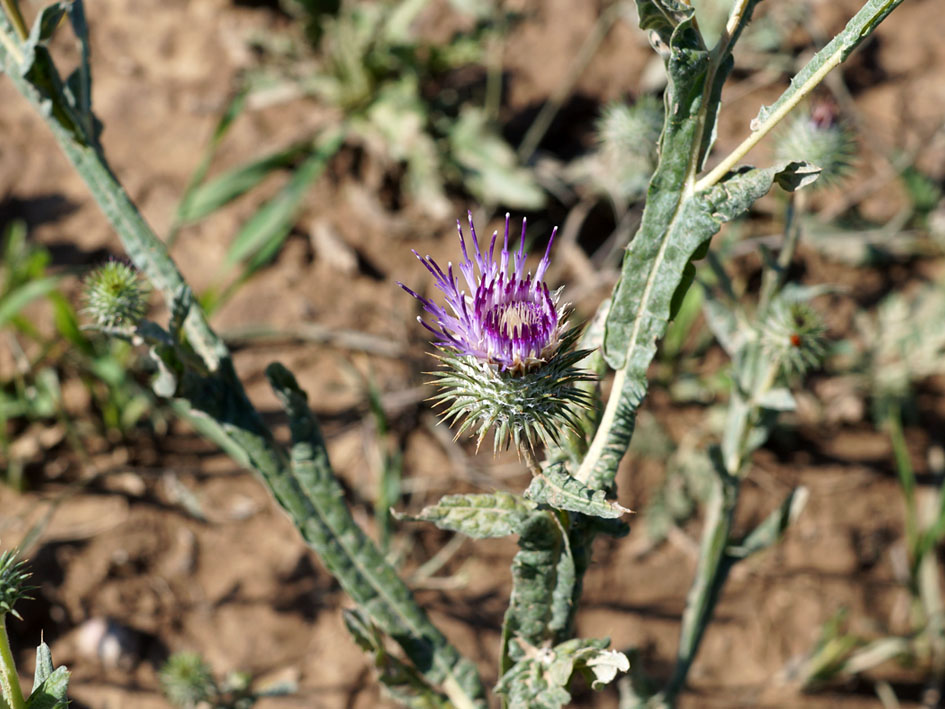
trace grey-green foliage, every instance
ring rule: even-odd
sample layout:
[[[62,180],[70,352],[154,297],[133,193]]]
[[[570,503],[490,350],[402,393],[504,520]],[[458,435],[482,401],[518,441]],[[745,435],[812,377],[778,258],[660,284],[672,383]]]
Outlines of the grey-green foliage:
[[[372,655],[379,678],[386,691],[394,700],[411,709],[447,709],[452,706],[447,697],[430,685],[414,667],[402,661],[386,650],[383,633],[374,625],[366,614],[357,609],[343,611],[343,617],[346,629],[361,648]]]
[[[570,702],[571,696],[568,690],[573,675],[578,672],[587,678],[594,689],[598,689],[612,681],[618,672],[626,672],[629,668],[627,657],[621,653],[606,649],[608,640],[572,639],[551,647],[529,649],[524,660],[503,676],[496,688],[497,692],[506,696],[510,708],[515,709],[528,709],[532,707],[543,709],[557,709]]]
[[[66,695],[70,673],[64,666],[54,667],[49,647],[44,643],[37,646],[33,688],[26,702],[26,709],[65,709],[68,705],[68,700]]]
[[[775,183],[792,190],[813,180],[817,169],[796,161],[763,169],[738,168],[716,178],[713,172],[696,182],[713,143],[722,86],[732,66],[731,51],[758,0],[738,4],[733,26],[711,48],[705,45],[689,5],[677,0],[638,0],[640,20],[666,64],[668,81],[658,163],[648,189],[641,227],[626,252],[620,279],[593,337],[603,337],[602,361],[617,373],[612,396],[604,410],[582,415],[574,429],[587,431],[600,424],[578,469],[546,465],[529,490],[530,501],[504,499],[517,512],[506,514],[485,506],[465,517],[447,502],[426,515],[447,526],[485,536],[507,531],[519,534],[519,549],[512,566],[513,589],[503,628],[500,691],[516,706],[560,706],[570,700],[569,684],[575,671],[592,673],[595,688],[628,666],[625,655],[606,651],[606,640],[572,639],[574,615],[597,533],[624,534],[627,527],[615,519],[623,510],[610,502],[614,477],[633,430],[636,411],[646,391],[646,370],[695,273],[692,261],[700,258],[720,225],[741,215]],[[277,364],[266,372],[289,417],[293,443],[288,453],[278,445],[243,391],[225,345],[210,327],[170,258],[114,178],[101,153],[88,93],[88,54],[83,52],[76,92],[61,81],[43,41],[67,12],[84,48],[86,36],[81,0],[55,4],[40,17],[31,39],[21,43],[4,15],[0,13],[0,59],[7,74],[45,120],[117,230],[132,260],[162,293],[172,316],[167,331],[143,322],[137,329],[162,367],[161,389],[213,422],[239,460],[249,462],[360,610],[348,618],[349,631],[378,659],[386,654],[385,637],[396,642],[404,656],[380,667],[386,683],[411,706],[438,706],[446,699],[461,709],[484,706],[484,692],[474,669],[436,629],[367,535],[355,524],[330,465],[318,426],[294,378]],[[765,373],[766,359],[758,339],[745,339],[747,377],[734,388],[727,437],[711,454],[718,475],[711,494],[697,577],[687,602],[677,668],[663,697],[671,702],[681,687],[728,571],[737,560],[775,541],[795,513],[803,493],[795,493],[742,541],[732,542],[730,532],[744,460],[766,435],[773,414],[791,402]],[[353,5],[350,25],[333,32],[334,89],[311,85],[311,89],[349,106],[357,121],[407,141],[419,150],[411,179],[424,181],[432,146],[414,129],[429,117],[417,112],[417,74],[401,63],[410,24],[411,13],[424,5],[423,1],[387,5]],[[870,0],[845,31],[807,66],[781,99],[758,117],[762,129],[818,77],[817,70],[843,59],[898,2]],[[568,441],[561,460],[579,461],[582,442]]]
[[[77,32],[85,29],[76,19],[82,11],[82,0],[57,4],[40,15],[36,41],[20,42],[5,13],[0,13],[0,62],[5,72],[51,128],[58,143],[84,180],[118,233],[132,261],[162,294],[173,317],[168,333],[152,326],[137,333],[151,344],[167,371],[167,385],[195,411],[213,420],[239,458],[252,465],[308,541],[318,551],[344,587],[381,628],[395,638],[418,671],[433,684],[440,685],[453,702],[464,708],[480,706],[483,689],[473,666],[462,658],[430,621],[367,536],[354,524],[328,463],[316,425],[291,377],[278,368],[270,370],[273,382],[291,413],[294,442],[291,459],[277,444],[248,399],[234,371],[226,346],[210,327],[164,247],[141,216],[108,167],[89,126],[95,126],[90,107],[66,90],[44,42],[48,37],[42,30],[57,13],[69,13]]]
[[[173,705],[182,709],[196,709],[203,706],[212,709],[250,709],[262,698],[289,694],[295,691],[294,683],[279,683],[263,687],[254,687],[251,676],[242,672],[230,672],[220,682],[215,678],[209,665],[199,653],[186,651],[172,654],[159,670],[159,682],[166,697]]]
[[[438,528],[459,532],[473,538],[490,538],[507,536],[517,533],[531,514],[537,507],[535,503],[513,494],[499,491],[494,493],[481,494],[447,495],[440,499],[436,504],[428,506],[415,515],[397,515],[402,519],[433,522]]]
[[[455,2],[458,12],[475,15],[474,29],[455,33],[448,42],[430,43],[415,32],[416,19],[428,4],[427,0],[401,0],[379,4],[342,0],[333,6],[307,7],[299,15],[309,22],[308,49],[291,43],[287,53],[274,42],[259,39],[271,62],[262,66],[258,83],[287,82],[341,110],[350,121],[352,132],[369,151],[379,153],[384,161],[394,160],[405,165],[404,191],[429,213],[443,219],[450,211],[443,184],[447,182],[464,186],[479,202],[504,204],[511,207],[533,209],[544,205],[544,194],[531,173],[517,164],[516,156],[495,125],[480,109],[459,100],[456,91],[426,91],[452,69],[486,61],[487,34],[498,31],[494,23],[501,22],[502,11]]]
[[[613,501],[608,500],[605,490],[590,488],[566,472],[563,465],[551,465],[535,476],[525,492],[525,497],[529,499],[556,509],[579,513],[593,517],[605,519],[616,519],[630,511]]]
[[[865,347],[865,368],[869,389],[878,403],[902,399],[908,395],[912,383],[921,379],[943,371],[945,360],[945,288],[939,283],[928,283],[909,295],[896,293],[884,298],[874,316],[860,316],[858,325]]]

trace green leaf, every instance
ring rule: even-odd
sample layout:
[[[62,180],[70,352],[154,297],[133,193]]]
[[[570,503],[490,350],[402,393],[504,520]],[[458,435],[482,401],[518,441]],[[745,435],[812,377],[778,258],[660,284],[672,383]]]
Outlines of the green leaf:
[[[608,406],[615,412],[597,456],[588,456],[578,474],[594,488],[605,487],[612,480],[632,434],[636,412],[647,391],[647,369],[657,350],[656,344],[665,333],[670,317],[673,298],[685,274],[685,267],[699,248],[717,232],[722,223],[738,217],[771,188],[774,181],[783,174],[807,171],[807,164],[791,163],[766,169],[743,168],[707,190],[687,197],[658,192],[659,170],[652,183],[640,230],[628,248],[607,321],[603,349],[605,358],[614,369],[624,370],[619,387],[612,395],[619,397]]]
[[[387,652],[380,632],[365,613],[358,609],[346,609],[342,611],[345,626],[360,647],[373,656],[380,680],[390,695],[403,705],[415,709],[447,709],[453,706],[449,702],[447,697],[435,691],[418,673],[415,669]]]
[[[32,301],[49,293],[57,287],[62,278],[61,276],[50,276],[28,282],[0,298],[0,327],[2,327]]]
[[[759,407],[779,412],[792,411],[796,408],[796,402],[789,389],[782,387],[777,387],[766,391],[755,403]]]
[[[248,261],[257,266],[273,255],[288,235],[303,199],[312,183],[319,177],[344,140],[344,131],[337,130],[320,137],[318,150],[305,160],[282,190],[251,217],[238,232],[226,255],[225,264],[230,267],[242,261]]]
[[[606,649],[609,640],[575,638],[565,641],[551,648],[533,648],[508,671],[504,673],[496,687],[496,692],[507,696],[510,707],[521,708],[542,707],[548,709],[557,709],[572,700],[568,690],[575,671],[591,675],[593,689],[599,689],[614,679],[618,671],[627,671],[630,663],[624,654]]]
[[[400,519],[433,522],[438,528],[459,532],[474,538],[496,538],[518,533],[537,505],[516,495],[505,492],[496,492],[489,494],[462,494],[445,496],[434,505],[425,507],[418,515],[396,515]]]
[[[490,123],[482,110],[466,107],[451,127],[448,135],[451,155],[464,173],[463,181],[466,186],[480,202],[503,204],[511,208],[532,210],[541,208],[545,202],[545,194],[530,171],[519,165],[515,153]]]
[[[68,3],[59,1],[44,7],[37,16],[31,28],[28,38],[20,45],[23,52],[23,58],[20,64],[20,71],[25,73],[31,70],[36,57],[36,47],[45,46],[58,27],[68,8]]]
[[[397,642],[427,681],[442,686],[452,700],[451,686],[464,699],[466,706],[480,706],[483,692],[474,666],[459,655],[416,602],[409,590],[372,541],[354,521],[344,500],[344,491],[333,474],[318,424],[308,407],[305,396],[289,371],[276,363],[265,370],[273,389],[289,416],[292,439],[291,460],[292,476],[272,476],[268,482],[276,498],[291,516],[306,540],[318,553],[325,565],[349,595],[377,626]]]
[[[303,154],[311,149],[311,144],[307,142],[290,148],[277,151],[233,169],[195,187],[187,193],[181,203],[177,216],[179,222],[190,223],[198,221],[254,188],[275,171],[289,167]]]
[[[727,547],[726,554],[730,563],[746,558],[752,554],[774,545],[783,535],[789,525],[793,523],[803,510],[809,497],[809,490],[802,485],[792,490],[780,506],[776,509],[746,536],[740,543]]]
[[[36,651],[36,664],[34,672],[34,680],[31,694],[36,692],[40,687],[52,674],[54,670],[50,648],[45,642],[41,642]]]
[[[526,498],[553,508],[577,512],[590,516],[614,520],[631,511],[617,503],[606,499],[606,491],[598,489],[592,489],[567,473],[563,465],[552,465],[545,469],[541,475],[535,476],[525,493]]]
[[[66,696],[70,674],[63,665],[54,670],[41,682],[39,686],[34,688],[26,703],[26,709],[67,709],[68,701]]]
[[[677,0],[636,0],[640,28],[644,30],[651,30],[657,33],[664,45],[670,43],[672,33],[680,22],[692,16],[693,10],[686,4]]]

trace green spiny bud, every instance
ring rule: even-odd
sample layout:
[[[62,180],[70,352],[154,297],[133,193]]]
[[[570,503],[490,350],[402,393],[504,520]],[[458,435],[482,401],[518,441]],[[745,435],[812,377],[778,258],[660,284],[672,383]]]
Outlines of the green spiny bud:
[[[185,709],[190,709],[211,698],[215,693],[215,683],[209,666],[197,652],[177,652],[168,659],[159,672],[159,680],[164,694],[171,703]]]
[[[524,445],[533,452],[539,443],[547,445],[557,444],[566,431],[581,432],[578,411],[590,407],[590,395],[576,385],[595,379],[590,373],[576,366],[589,352],[585,350],[571,350],[579,335],[579,328],[573,328],[562,335],[556,349],[542,366],[523,370],[506,370],[473,357],[442,348],[438,357],[444,369],[433,374],[442,392],[432,399],[444,407],[443,420],[451,424],[461,421],[457,436],[468,430],[474,430],[480,445],[490,429],[494,428],[494,452],[514,444],[519,451]]]
[[[27,569],[24,561],[17,561],[17,551],[9,550],[0,554],[0,616],[10,613],[17,618],[22,618],[13,606],[20,600],[33,598],[26,594],[35,587],[26,584],[31,575]]]
[[[92,317],[98,327],[107,329],[135,327],[146,312],[148,289],[135,270],[122,262],[112,260],[91,272],[85,280],[85,304],[84,311]]]
[[[856,150],[856,143],[854,135],[838,118],[835,105],[825,102],[816,103],[807,113],[802,112],[798,114],[780,131],[775,148],[775,158],[780,161],[793,161],[802,160],[810,162],[821,168],[821,173],[814,187],[835,184],[849,172]]]
[[[632,105],[616,101],[605,106],[597,123],[597,137],[598,141],[597,158],[591,170],[591,177],[617,201],[626,202],[640,197],[645,191],[656,164],[658,143],[663,123],[663,107],[660,100],[651,96],[644,96]]]
[[[825,328],[818,313],[806,303],[781,299],[777,299],[772,303],[767,320],[762,330],[762,344],[768,356],[779,363],[786,374],[802,374],[818,365],[823,359],[826,349],[824,334]]]
[[[657,97],[647,95],[642,97],[632,105],[620,102],[612,102],[605,106],[597,123],[598,140],[603,151],[624,155],[629,154],[644,157],[654,156],[662,127],[663,121],[663,105]]]

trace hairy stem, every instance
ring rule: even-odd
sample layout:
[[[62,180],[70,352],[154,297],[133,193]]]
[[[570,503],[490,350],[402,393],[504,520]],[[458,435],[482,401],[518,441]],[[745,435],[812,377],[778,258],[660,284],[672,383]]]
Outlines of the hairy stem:
[[[16,667],[10,646],[6,628],[6,614],[0,614],[0,689],[4,698],[11,709],[25,709],[26,705],[20,686]]]
[[[757,123],[753,122],[752,133],[714,168],[695,184],[696,191],[704,190],[718,182],[796,106],[826,77],[829,72],[845,60],[849,55],[902,0],[870,0],[848,23],[845,29],[812,58],[791,81],[791,85]]]
[[[20,10],[17,0],[0,0],[0,6],[10,20],[20,40],[22,41],[27,39],[29,34],[29,29]]]

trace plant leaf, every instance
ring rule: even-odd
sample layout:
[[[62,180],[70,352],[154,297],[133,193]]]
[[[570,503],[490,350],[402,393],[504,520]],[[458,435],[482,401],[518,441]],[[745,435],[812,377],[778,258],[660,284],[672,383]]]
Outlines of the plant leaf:
[[[433,522],[438,528],[459,532],[474,538],[496,538],[518,533],[530,515],[538,507],[533,502],[507,492],[496,492],[488,494],[469,494],[451,495],[441,498],[436,504],[426,507],[417,515],[396,515],[400,519]]]
[[[272,387],[289,417],[293,444],[291,450],[292,476],[276,478],[269,481],[274,494],[293,519],[308,543],[315,549],[332,575],[336,577],[346,592],[377,626],[397,642],[426,680],[436,685],[451,684],[461,688],[471,706],[479,706],[483,693],[475,668],[469,661],[462,659],[413,598],[412,594],[372,541],[355,522],[343,500],[344,492],[331,469],[321,432],[294,377],[282,365],[272,364],[265,371]]]
[[[320,137],[318,149],[300,165],[289,181],[278,194],[255,213],[243,226],[237,234],[226,255],[225,264],[229,268],[242,261],[249,261],[251,266],[258,266],[273,255],[288,235],[294,222],[299,207],[310,186],[322,173],[331,157],[337,152],[344,140],[344,131],[337,130]]]
[[[230,170],[193,188],[182,200],[177,216],[179,222],[190,223],[198,221],[254,188],[270,175],[277,170],[289,167],[302,154],[311,147],[310,143],[306,143],[277,151]]]
[[[552,465],[545,469],[541,475],[535,476],[525,493],[526,498],[553,508],[577,512],[590,516],[614,520],[631,511],[617,503],[606,499],[606,491],[599,489],[592,489],[567,473],[563,465]]]

